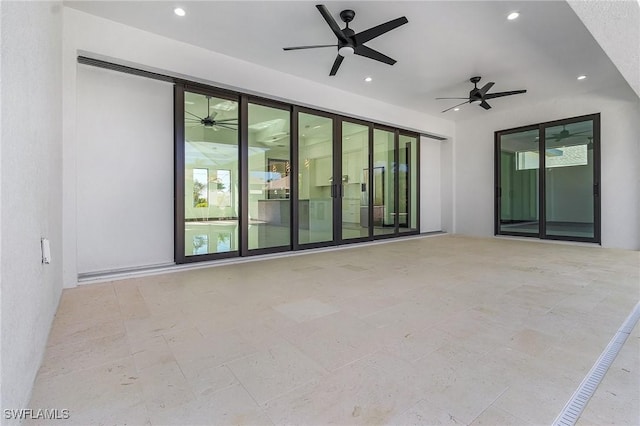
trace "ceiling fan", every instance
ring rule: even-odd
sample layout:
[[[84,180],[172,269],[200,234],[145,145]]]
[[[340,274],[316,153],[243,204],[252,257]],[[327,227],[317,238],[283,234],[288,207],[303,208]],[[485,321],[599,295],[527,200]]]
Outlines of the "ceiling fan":
[[[286,51],[330,47],[338,47],[338,53],[332,67],[329,76],[335,76],[345,56],[349,56],[353,54],[365,57],[391,65],[396,64],[395,60],[363,44],[408,22],[406,17],[401,17],[376,26],[356,34],[348,25],[355,18],[355,11],[347,9],[340,12],[340,17],[346,24],[345,29],[340,29],[338,25],[324,5],[315,5],[337,38],[337,44],[288,47],[282,49]]]
[[[481,79],[481,77],[478,76],[470,78],[470,82],[474,84],[474,88],[469,93],[469,97],[458,97],[436,98],[436,100],[451,99],[465,99],[465,101],[442,111],[443,113],[467,103],[478,104],[486,110],[490,109],[492,107],[485,101],[487,100],[507,96],[526,93],[526,90],[521,90],[491,93],[487,93],[491,87],[496,83],[490,82],[486,84],[481,88],[477,88],[477,84]]]
[[[231,130],[237,130],[238,122],[238,118],[231,118],[215,120],[218,112],[210,113],[210,101],[211,97],[207,95],[207,108],[206,112],[207,114],[204,118],[185,110],[185,113],[193,117],[185,117],[185,124],[189,127],[196,127],[201,125],[208,129],[219,130],[216,128],[221,128]]]
[[[571,131],[566,130],[566,125],[562,125],[563,129],[559,132],[551,135],[551,139],[552,138],[557,142],[562,140],[565,139],[591,132],[591,130],[587,130],[574,133],[569,132]]]

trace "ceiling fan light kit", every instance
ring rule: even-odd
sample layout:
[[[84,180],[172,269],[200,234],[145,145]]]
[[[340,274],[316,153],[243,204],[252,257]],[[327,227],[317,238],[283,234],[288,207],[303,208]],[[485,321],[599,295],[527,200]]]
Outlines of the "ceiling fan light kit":
[[[390,65],[394,65],[397,61],[363,44],[408,22],[407,17],[401,17],[387,22],[357,33],[353,29],[349,28],[349,23],[355,18],[355,11],[348,9],[340,12],[340,18],[347,25],[342,30],[324,5],[316,5],[316,7],[331,29],[337,39],[337,44],[287,47],[283,48],[284,51],[322,48],[327,47],[337,47],[338,51],[329,75],[335,76],[345,57],[355,55],[366,57]]]

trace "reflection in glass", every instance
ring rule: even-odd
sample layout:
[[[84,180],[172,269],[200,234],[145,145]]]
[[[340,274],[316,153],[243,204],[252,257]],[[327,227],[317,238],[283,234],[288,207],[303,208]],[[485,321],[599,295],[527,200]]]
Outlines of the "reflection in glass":
[[[399,136],[399,168],[398,172],[399,186],[399,206],[398,204],[399,228],[399,232],[408,232],[417,231],[417,138],[401,135]]]
[[[298,174],[298,243],[302,244],[333,241],[333,200],[332,195],[335,190],[333,175],[333,119],[305,113],[299,113],[298,122],[299,155],[298,160],[299,167]]]
[[[501,191],[499,224],[501,232],[532,234],[539,234],[539,211],[538,207],[539,191],[539,154],[538,129],[500,135],[500,185]]]
[[[342,240],[357,238],[368,237],[369,233],[368,220],[369,205],[368,178],[369,130],[367,126],[346,122],[342,122],[342,129],[342,236]]]
[[[185,159],[185,203],[185,256],[199,255],[235,251],[238,247],[238,120],[238,102],[189,92],[185,92],[185,139],[184,143]]]
[[[594,238],[594,206],[593,187],[594,183],[593,130],[593,122],[589,120],[581,122],[546,128],[545,133],[546,150],[545,161],[545,187],[546,235]]]
[[[386,235],[395,233],[395,218],[396,214],[394,182],[396,176],[394,154],[395,156],[394,143],[395,136],[393,132],[376,129],[374,131],[374,149],[373,188],[374,194],[373,217],[374,235]]]
[[[249,178],[249,204],[248,208],[249,216],[249,250],[290,245],[291,208],[290,203],[290,173],[291,169],[290,148],[290,111],[249,103],[248,108],[249,150],[248,160]]]

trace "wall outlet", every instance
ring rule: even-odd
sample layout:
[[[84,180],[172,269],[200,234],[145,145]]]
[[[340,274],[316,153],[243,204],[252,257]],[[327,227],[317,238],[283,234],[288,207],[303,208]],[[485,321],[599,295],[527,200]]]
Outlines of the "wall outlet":
[[[49,240],[45,238],[41,238],[41,243],[42,263],[45,264],[50,264],[51,262],[50,244]]]

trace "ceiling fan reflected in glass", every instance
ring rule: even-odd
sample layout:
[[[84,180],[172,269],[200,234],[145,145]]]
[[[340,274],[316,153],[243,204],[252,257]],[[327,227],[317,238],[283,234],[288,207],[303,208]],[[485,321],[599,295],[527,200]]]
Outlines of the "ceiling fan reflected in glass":
[[[582,135],[586,133],[591,133],[591,130],[587,130],[573,133],[566,129],[566,125],[563,125],[561,131],[557,133],[549,135],[557,142],[558,141],[576,136]]]
[[[465,101],[451,107],[442,111],[443,113],[461,106],[468,103],[471,104],[477,104],[486,110],[490,109],[492,107],[485,101],[491,99],[525,93],[528,91],[524,90],[508,91],[503,92],[489,93],[488,92],[495,83],[491,82],[485,84],[482,88],[478,88],[477,85],[481,79],[479,76],[471,77],[469,81],[474,84],[474,88],[469,93],[469,97],[446,97],[436,98],[436,100],[451,100],[456,99],[460,100],[464,99]]]
[[[238,122],[238,118],[228,118],[216,120],[215,118],[218,114],[218,111],[210,112],[211,108],[210,104],[211,96],[206,96],[207,100],[207,108],[205,117],[201,117],[185,109],[185,119],[185,124],[188,127],[196,127],[203,126],[210,129],[217,130],[220,128],[230,130],[237,130]]]
[[[282,49],[286,51],[293,50],[311,49],[329,47],[337,47],[338,52],[330,72],[329,76],[335,76],[345,56],[358,55],[391,65],[396,64],[395,60],[363,44],[408,22],[406,17],[401,17],[376,26],[361,32],[357,33],[349,27],[349,23],[355,18],[355,11],[348,9],[340,12],[340,18],[346,25],[344,29],[340,29],[338,25],[327,9],[324,5],[316,5],[316,7],[327,23],[337,38],[337,44],[287,47]]]

